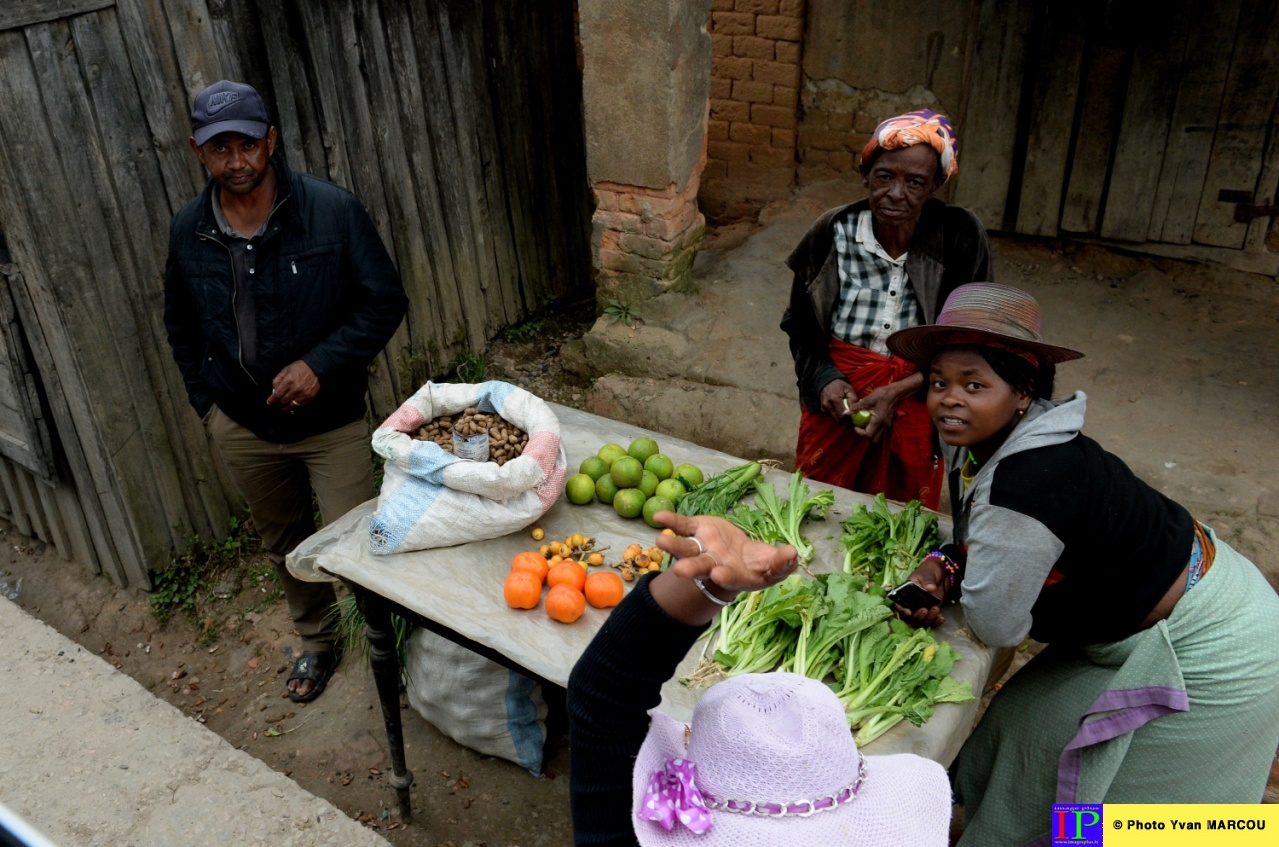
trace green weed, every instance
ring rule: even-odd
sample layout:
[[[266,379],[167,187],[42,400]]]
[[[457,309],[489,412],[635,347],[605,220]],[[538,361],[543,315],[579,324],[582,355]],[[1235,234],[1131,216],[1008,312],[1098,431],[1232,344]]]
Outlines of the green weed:
[[[630,302],[611,299],[604,310],[604,314],[609,318],[611,323],[616,323],[620,322],[629,327],[633,325],[636,316],[633,311],[633,306]]]
[[[465,383],[479,383],[486,380],[487,362],[483,353],[460,354],[455,361],[453,369],[459,381]]]
[[[524,323],[505,327],[500,331],[499,336],[503,341],[514,343],[524,343],[532,340],[542,332],[544,325],[543,320],[531,320]]]
[[[209,543],[197,536],[193,540],[189,551],[173,560],[164,571],[153,574],[153,589],[150,596],[153,611],[162,626],[176,613],[194,624],[199,624],[203,606],[226,597],[213,597],[213,588],[219,577],[225,574],[247,557],[254,557],[260,546],[260,541],[247,522],[237,517],[231,517],[227,536],[222,541]],[[204,632],[206,637],[212,626]]]
[[[366,621],[353,594],[346,594],[338,599],[334,605],[330,614],[337,617],[336,638],[343,646],[348,656],[359,657],[361,665],[368,666],[371,649],[365,631]],[[402,673],[407,680],[407,648],[412,629],[411,623],[397,615],[392,615],[392,624],[396,638],[396,648]]]

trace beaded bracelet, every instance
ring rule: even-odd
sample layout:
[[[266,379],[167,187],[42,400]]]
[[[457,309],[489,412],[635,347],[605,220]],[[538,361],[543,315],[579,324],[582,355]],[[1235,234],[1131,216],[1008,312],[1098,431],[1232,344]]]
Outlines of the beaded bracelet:
[[[960,569],[960,564],[941,550],[936,550],[931,552],[924,557],[924,561],[931,559],[937,559],[947,575],[946,595],[949,597],[953,595],[958,584],[958,577]]]

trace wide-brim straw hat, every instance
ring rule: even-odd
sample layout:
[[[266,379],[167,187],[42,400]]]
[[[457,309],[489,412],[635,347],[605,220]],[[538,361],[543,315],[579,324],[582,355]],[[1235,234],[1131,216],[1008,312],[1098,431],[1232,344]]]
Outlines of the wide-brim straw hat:
[[[1015,352],[1032,353],[1040,366],[1083,358],[1083,352],[1046,343],[1042,339],[1039,303],[1030,294],[1014,287],[985,282],[960,285],[949,296],[934,324],[912,327],[895,332],[887,338],[887,346],[894,355],[925,367],[939,347],[959,345],[990,346]]]
[[[632,819],[638,842],[645,847],[780,847],[804,845],[875,847],[946,847],[952,806],[947,775],[942,765],[914,754],[863,756],[856,746],[840,701],[826,685],[799,675],[778,673],[740,675],[713,686],[698,704],[690,727],[657,711],[634,767]],[[640,817],[656,773],[663,773],[672,759],[681,767],[696,765],[696,785],[709,807],[710,829],[699,834],[676,820],[669,832],[661,823]],[[778,816],[740,811],[750,803],[790,810]],[[814,802],[829,808],[805,814]],[[731,800],[739,811],[721,808]],[[842,797],[836,805],[827,798]]]

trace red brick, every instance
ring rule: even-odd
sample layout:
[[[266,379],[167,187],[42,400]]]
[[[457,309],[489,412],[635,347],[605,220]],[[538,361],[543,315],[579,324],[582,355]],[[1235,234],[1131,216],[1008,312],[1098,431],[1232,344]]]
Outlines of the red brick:
[[[711,11],[733,11],[735,7],[735,0],[711,0]]]
[[[783,86],[774,86],[773,101],[777,105],[790,107],[794,109],[798,102],[798,93],[797,89]]]
[[[853,117],[852,113],[846,112],[828,112],[826,115],[826,125],[828,129],[845,132],[851,131],[853,124]]]
[[[641,233],[643,229],[643,223],[638,215],[624,212],[597,209],[593,217],[593,221],[610,230],[626,233]]]
[[[712,56],[717,58],[731,56],[733,47],[733,36],[721,35],[716,35],[712,37]]]
[[[753,123],[789,129],[793,129],[796,124],[796,118],[795,109],[771,104],[758,103],[751,106],[750,113],[750,121]]]
[[[751,147],[750,158],[751,163],[762,164],[773,168],[782,167],[790,167],[794,165],[794,153],[790,150],[778,149],[765,145]]]
[[[729,162],[727,175],[730,179],[744,181],[764,183],[767,179],[769,168],[759,164],[748,162]]]
[[[608,190],[595,189],[595,195],[597,208],[608,211],[615,211],[617,208],[617,197],[616,193]]]
[[[793,150],[795,146],[795,134],[793,130],[777,128],[772,128],[771,143],[773,147]]]
[[[765,39],[754,36],[734,36],[733,41],[733,55],[765,62],[772,62],[774,55],[774,46],[776,42],[770,39]]]
[[[710,98],[715,99],[731,99],[731,94],[732,80],[727,78],[712,78],[710,82]]]
[[[749,145],[728,141],[723,142],[708,142],[708,157],[727,162],[740,162],[749,161]]]
[[[757,14],[776,15],[779,9],[779,0],[735,0],[734,9],[739,12],[748,12]]]
[[[829,157],[830,152],[814,148],[805,148],[801,145],[800,151],[802,163],[810,165],[824,165]]]
[[[712,78],[739,80],[747,80],[751,79],[753,64],[752,60],[738,57],[725,57],[712,59]]]
[[[619,245],[622,250],[650,260],[661,260],[668,257],[671,247],[660,239],[638,234],[625,233],[619,240]]]
[[[681,210],[679,215],[672,219],[656,219],[647,223],[647,234],[652,238],[660,239],[665,242],[673,242],[693,228],[698,217],[698,211],[696,205],[688,202]]]
[[[803,30],[803,19],[783,16],[771,16],[761,15],[756,18],[754,32],[759,36],[798,43],[802,38]]]
[[[804,0],[780,0],[778,12],[782,15],[793,17],[802,18],[804,14]]]
[[[755,31],[756,16],[750,13],[728,12],[717,12],[712,12],[712,33],[716,35],[753,35]]]
[[[643,268],[639,258],[627,252],[619,250],[608,250],[601,248],[599,252],[600,265],[603,269],[623,273],[637,274],[642,272]]]
[[[707,161],[702,175],[704,183],[709,183],[714,180],[722,179],[726,177],[727,169],[727,164],[723,161],[711,159]]]
[[[730,100],[723,100],[711,99],[710,104],[710,115],[711,119],[727,121],[737,121],[750,122],[751,108],[749,103]]]
[[[769,144],[771,140],[771,127],[762,126],[746,123],[735,122],[730,125],[730,137],[732,141],[753,145]]]
[[[708,141],[721,141],[728,140],[729,136],[729,123],[724,121],[714,120],[709,120],[707,126],[707,137]]]
[[[801,46],[798,42],[778,41],[775,48],[776,61],[799,65],[801,58]]]
[[[798,88],[800,77],[800,69],[798,65],[793,64],[765,61],[757,61],[754,63],[752,80],[769,83],[794,89]]]
[[[771,103],[773,98],[773,86],[768,83],[761,83],[749,81],[737,80],[733,82],[732,95],[733,100],[755,103]]]

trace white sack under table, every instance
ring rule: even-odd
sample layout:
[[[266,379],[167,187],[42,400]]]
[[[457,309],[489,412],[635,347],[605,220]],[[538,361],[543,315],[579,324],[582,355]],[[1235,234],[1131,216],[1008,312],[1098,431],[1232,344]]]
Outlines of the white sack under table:
[[[583,617],[570,626],[549,619],[542,605],[527,611],[509,609],[503,599],[503,583],[514,554],[578,532],[596,538],[599,546],[608,546],[607,561],[615,561],[632,541],[650,547],[658,532],[639,519],[623,519],[601,502],[576,507],[563,498],[536,524],[546,531],[546,541],[534,542],[526,531],[499,538],[432,550],[376,556],[368,550],[368,523],[377,501],[367,502],[304,541],[288,558],[288,568],[300,578],[316,580],[328,574],[353,582],[498,652],[539,677],[565,687],[574,664],[609,612],[588,606]],[[744,463],[746,459],[553,403],[571,471],[606,443],[628,446],[636,436],[652,436],[675,464],[692,462],[708,476]],[[936,705],[934,716],[921,728],[903,721],[866,748],[875,755],[913,752],[948,766],[971,731],[978,703]],[[809,568],[815,573],[835,571],[843,565],[838,546],[841,525],[856,503],[871,503],[869,496],[809,481],[812,489],[829,488],[835,492],[836,507],[825,522],[806,522],[803,529],[817,552]],[[938,635],[956,649],[961,657],[951,673],[980,695],[998,653],[968,636],[962,610],[950,607]],[[662,710],[686,722],[704,689],[688,689],[672,679],[663,689]],[[691,672],[706,644],[702,640],[679,666],[680,675]],[[789,475],[771,470],[766,477],[785,498]],[[949,538],[950,520],[941,518],[943,538]]]

